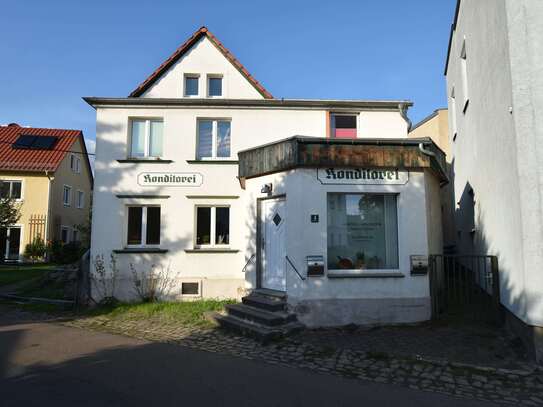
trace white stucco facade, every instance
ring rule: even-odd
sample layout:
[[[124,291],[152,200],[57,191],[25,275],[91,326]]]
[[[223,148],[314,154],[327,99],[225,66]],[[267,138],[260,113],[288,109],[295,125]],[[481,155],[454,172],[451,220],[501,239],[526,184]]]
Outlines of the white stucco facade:
[[[526,324],[543,327],[543,206],[543,51],[540,40],[543,34],[543,4],[536,0],[462,0],[459,5],[457,18],[452,35],[446,75],[449,100],[450,128],[459,248],[462,253],[490,253],[498,256],[501,288],[501,299],[504,306]]]
[[[167,254],[140,253],[134,254],[123,253],[117,255],[121,278],[127,280],[118,286],[120,298],[132,299],[133,291],[129,263],[148,269],[153,264],[170,268],[182,280],[206,281],[202,285],[202,296],[228,298],[241,296],[246,286],[242,270],[251,253],[245,250],[247,236],[253,233],[247,228],[248,218],[244,194],[238,180],[237,151],[278,140],[293,135],[310,135],[326,137],[326,111],[309,109],[253,109],[199,108],[97,107],[97,137],[93,210],[92,256],[101,255],[108,257],[112,250],[123,249],[126,245],[126,208],[130,205],[161,205],[162,216],[160,248],[168,250]],[[195,208],[199,205],[226,205],[230,207],[230,253],[201,253],[193,251],[195,244]],[[129,128],[130,118],[152,117],[164,119],[164,159],[173,161],[168,163],[122,162],[129,154]],[[232,130],[230,163],[196,162],[197,119],[202,118],[229,118]],[[407,124],[399,112],[360,111],[359,115],[365,137],[407,137]],[[197,187],[151,187],[138,185],[138,174],[159,172],[178,173],[197,173],[203,175],[203,184]],[[143,195],[164,196],[168,198],[144,198]],[[120,194],[134,196],[130,198],[118,198]]]
[[[246,202],[251,223],[248,230],[256,230],[258,200],[267,197],[261,191],[262,184],[272,183],[274,196],[284,195],[288,220],[286,227],[286,253],[293,265],[286,263],[286,290],[289,301],[301,321],[310,326],[342,325],[352,323],[367,325],[420,322],[430,319],[430,297],[428,275],[411,275],[410,255],[426,255],[442,253],[441,215],[439,202],[439,182],[428,172],[409,172],[408,181],[402,185],[324,185],[317,179],[317,169],[300,169],[247,180]],[[360,194],[391,194],[397,196],[398,238],[398,267],[391,269],[367,270],[332,270],[328,265],[328,250],[327,195],[331,193]],[[307,256],[324,256],[325,269],[323,276],[307,276]],[[247,272],[251,285],[256,285],[256,265]],[[254,239],[247,242],[246,252],[254,251]],[[311,222],[311,215],[318,215],[319,221],[315,223]]]
[[[440,253],[442,248],[439,202],[439,182],[423,170],[410,172],[408,180],[400,185],[324,186],[317,181],[315,169],[299,169],[247,180],[246,185],[238,176],[238,152],[294,136],[307,136],[325,139],[331,136],[331,115],[349,115],[355,118],[356,139],[407,139],[408,123],[404,113],[410,102],[401,101],[275,100],[247,73],[224,55],[207,31],[201,29],[194,43],[176,56],[169,65],[146,81],[128,98],[86,98],[97,111],[97,133],[91,257],[115,255],[119,272],[115,296],[122,300],[137,300],[133,271],[147,273],[153,268],[167,270],[174,283],[168,298],[178,300],[200,298],[240,298],[256,286],[257,210],[262,184],[269,181],[276,186],[275,192],[287,195],[286,215],[289,219],[284,245],[298,268],[305,274],[305,257],[312,254],[326,255],[326,197],[329,192],[360,192],[393,194],[398,197],[398,266],[391,270],[374,270],[385,274],[367,278],[326,276],[298,281],[296,275],[288,273],[287,292],[290,304],[308,325],[335,325],[354,322],[369,324],[426,321],[430,316],[430,301],[427,275],[410,276],[410,256]],[[198,156],[199,124],[203,120],[229,122],[228,144],[230,155],[203,159]],[[162,151],[159,156],[135,158],[131,152],[134,142],[133,121],[147,121],[147,132],[151,121],[160,121]],[[199,207],[213,207],[210,223],[215,226],[218,208],[228,208],[228,243],[223,243],[224,235],[217,236],[204,245],[197,243]],[[153,244],[130,244],[131,233],[140,234],[142,243],[151,221],[145,217],[151,207],[160,207],[159,241],[154,237]],[[207,98],[206,79],[209,75],[222,78],[222,96]],[[185,96],[184,81],[187,75],[200,78],[198,95]],[[157,174],[187,177],[188,182],[142,181]],[[132,231],[129,219],[131,207],[142,208],[143,220]],[[183,292],[183,283],[196,283],[198,292]],[[321,222],[307,224],[307,213],[319,214]],[[327,314],[318,310],[326,303]]]

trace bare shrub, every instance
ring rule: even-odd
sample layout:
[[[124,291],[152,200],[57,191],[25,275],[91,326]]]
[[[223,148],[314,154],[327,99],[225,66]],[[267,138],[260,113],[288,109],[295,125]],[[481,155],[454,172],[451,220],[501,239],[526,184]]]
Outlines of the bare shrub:
[[[119,273],[118,271],[116,258],[112,252],[110,255],[109,268],[107,266],[103,255],[96,255],[93,261],[94,269],[94,273],[91,273],[91,277],[93,285],[100,297],[100,301],[98,303],[102,305],[113,304],[118,301],[115,296],[117,278]]]
[[[139,298],[143,302],[156,302],[161,300],[168,296],[175,284],[176,278],[172,274],[169,263],[165,269],[162,265],[159,270],[156,265],[152,264],[149,271],[141,271],[140,273],[132,263],[129,265],[132,275],[132,279],[135,291]]]

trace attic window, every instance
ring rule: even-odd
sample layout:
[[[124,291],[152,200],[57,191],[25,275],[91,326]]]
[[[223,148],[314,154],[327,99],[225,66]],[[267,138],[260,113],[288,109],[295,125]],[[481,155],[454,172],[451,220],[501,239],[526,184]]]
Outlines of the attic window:
[[[214,75],[209,75],[208,78],[208,96],[211,97],[221,97],[223,93],[222,92],[222,76]]]
[[[49,150],[53,148],[57,141],[59,137],[51,136],[47,136],[25,135],[20,135],[12,146],[12,147],[16,149],[32,149]]]
[[[188,97],[193,96],[198,96],[199,92],[199,76],[195,74],[187,74],[185,76],[184,91],[184,95]]]

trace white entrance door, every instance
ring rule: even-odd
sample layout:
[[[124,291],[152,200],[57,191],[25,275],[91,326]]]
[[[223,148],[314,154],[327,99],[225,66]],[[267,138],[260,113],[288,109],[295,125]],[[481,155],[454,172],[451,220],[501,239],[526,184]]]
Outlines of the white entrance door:
[[[283,197],[282,199],[272,199],[262,201],[262,225],[261,229],[262,235],[262,269],[263,273],[262,280],[262,287],[275,290],[286,291],[286,246],[285,242],[286,236],[286,201]]]

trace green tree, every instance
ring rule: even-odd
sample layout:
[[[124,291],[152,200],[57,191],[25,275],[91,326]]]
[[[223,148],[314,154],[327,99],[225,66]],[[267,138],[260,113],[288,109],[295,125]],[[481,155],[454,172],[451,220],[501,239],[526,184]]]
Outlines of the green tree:
[[[12,198],[6,197],[0,197],[0,228],[5,228],[17,223],[21,216],[20,208],[20,204]]]

